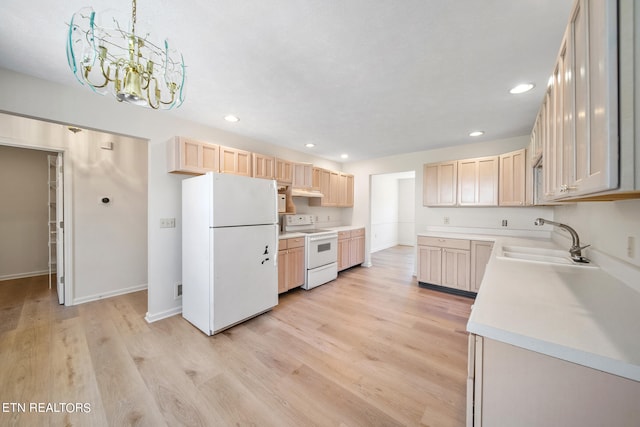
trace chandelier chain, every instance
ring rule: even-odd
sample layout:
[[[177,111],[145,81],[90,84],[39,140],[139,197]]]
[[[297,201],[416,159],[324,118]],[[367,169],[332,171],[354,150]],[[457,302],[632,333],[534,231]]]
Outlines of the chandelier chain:
[[[132,0],[132,33],[135,33],[136,15],[136,0]]]

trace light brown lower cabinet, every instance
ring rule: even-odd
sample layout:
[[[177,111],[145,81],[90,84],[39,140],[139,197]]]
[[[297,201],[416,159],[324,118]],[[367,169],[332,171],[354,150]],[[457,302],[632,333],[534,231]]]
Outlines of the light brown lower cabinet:
[[[435,237],[418,236],[417,260],[417,278],[419,282],[472,292],[478,292],[483,275],[493,247],[493,243],[486,241],[472,241],[464,239],[439,238]]]
[[[592,427],[600,426],[637,427],[640,423],[640,382],[635,381],[529,350],[470,333],[467,390],[467,427],[510,427],[569,426]]]
[[[418,236],[418,281],[435,285],[440,285],[452,288],[468,291],[469,287],[470,261],[470,241],[462,239],[441,238]]]
[[[304,238],[292,238],[288,239],[279,239],[278,264],[278,293],[282,293],[304,284],[305,276],[305,257]]]
[[[364,227],[359,229],[338,232],[338,271],[341,271],[356,265],[364,263],[365,239],[365,231]]]
[[[471,262],[470,285],[470,290],[477,293],[479,290],[487,264],[491,256],[493,248],[493,242],[487,241],[475,241],[471,241]]]

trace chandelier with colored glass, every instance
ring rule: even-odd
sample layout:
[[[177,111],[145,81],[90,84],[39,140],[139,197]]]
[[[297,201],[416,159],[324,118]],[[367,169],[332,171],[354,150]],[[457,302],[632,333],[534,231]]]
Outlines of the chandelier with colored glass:
[[[159,46],[149,40],[148,34],[141,36],[136,33],[136,0],[133,0],[130,24],[123,28],[115,16],[108,17],[100,16],[90,7],[83,8],[73,15],[69,27],[67,46],[67,58],[70,67],[81,84],[86,85],[99,94],[112,93],[119,101],[152,108],[170,109],[182,105],[184,98],[185,67],[182,55],[170,47],[166,39]]]

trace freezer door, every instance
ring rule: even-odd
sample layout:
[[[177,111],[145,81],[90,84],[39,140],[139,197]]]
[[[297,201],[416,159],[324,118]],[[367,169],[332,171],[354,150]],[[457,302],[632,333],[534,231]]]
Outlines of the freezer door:
[[[238,226],[268,224],[274,224],[278,223],[277,202],[277,189],[275,181],[227,174],[210,173],[213,181],[213,208],[212,227]]]
[[[212,331],[216,333],[235,324],[264,312],[278,304],[277,277],[277,225],[263,225],[258,226],[219,228],[213,228],[213,294]]]

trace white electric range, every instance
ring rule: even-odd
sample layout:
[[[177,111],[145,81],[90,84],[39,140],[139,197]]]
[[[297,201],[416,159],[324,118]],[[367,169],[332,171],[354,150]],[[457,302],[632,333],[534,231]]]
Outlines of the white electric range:
[[[316,229],[315,218],[313,215],[305,214],[298,214],[296,215],[283,215],[283,231],[290,233],[293,232],[303,233],[305,236],[305,281],[302,288],[308,290],[326,283],[337,278],[337,260],[338,232],[333,230]]]

